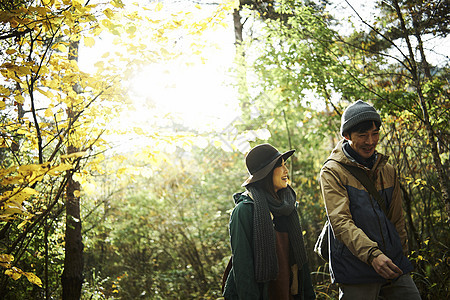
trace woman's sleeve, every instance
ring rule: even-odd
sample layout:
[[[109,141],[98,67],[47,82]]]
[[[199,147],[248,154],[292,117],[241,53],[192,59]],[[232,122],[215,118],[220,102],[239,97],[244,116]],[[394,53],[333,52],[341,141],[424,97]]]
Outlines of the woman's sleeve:
[[[234,209],[230,221],[230,230],[231,244],[233,259],[233,266],[232,270],[239,299],[259,299],[260,297],[259,285],[256,283],[254,274],[253,251],[253,232],[253,203],[240,202]]]
[[[311,277],[308,263],[305,263],[301,269],[300,272],[300,278],[302,286],[302,299],[308,300],[312,300],[316,299],[316,297],[311,279]]]

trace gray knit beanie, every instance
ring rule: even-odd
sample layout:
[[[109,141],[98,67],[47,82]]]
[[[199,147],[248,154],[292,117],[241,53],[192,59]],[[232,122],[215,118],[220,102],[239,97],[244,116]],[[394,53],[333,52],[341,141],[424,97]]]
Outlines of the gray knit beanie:
[[[380,116],[373,106],[359,99],[358,101],[348,106],[345,110],[342,116],[341,121],[341,127],[340,131],[342,135],[348,130],[354,126],[362,122],[370,120],[377,121],[381,124],[381,118]]]

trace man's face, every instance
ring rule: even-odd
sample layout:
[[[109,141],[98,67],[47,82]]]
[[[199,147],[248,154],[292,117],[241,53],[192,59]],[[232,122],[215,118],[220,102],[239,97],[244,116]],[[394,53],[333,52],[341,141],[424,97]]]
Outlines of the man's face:
[[[379,139],[379,131],[376,127],[374,122],[372,128],[365,132],[359,133],[361,132],[352,132],[351,135],[345,134],[345,138],[348,140],[350,145],[362,158],[367,159],[373,155]]]

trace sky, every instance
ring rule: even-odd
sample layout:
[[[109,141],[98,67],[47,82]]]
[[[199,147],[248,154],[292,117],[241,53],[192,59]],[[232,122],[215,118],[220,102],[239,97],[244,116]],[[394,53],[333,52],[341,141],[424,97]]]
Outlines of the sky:
[[[207,44],[201,55],[203,61],[199,58],[195,59],[183,57],[170,62],[156,63],[146,66],[132,78],[129,93],[133,100],[136,110],[124,111],[122,117],[124,122],[140,124],[149,121],[148,117],[153,115],[162,116],[167,120],[172,120],[200,132],[223,129],[237,117],[238,104],[235,89],[228,84],[230,77],[229,71],[233,63],[234,51],[234,34],[231,14],[226,21],[228,27],[218,27],[214,29],[207,29],[201,38]],[[80,56],[80,68],[93,71],[93,60],[109,50],[110,46],[101,43],[109,43],[108,38],[97,41],[94,48],[84,48]],[[190,7],[183,7],[182,1],[163,1],[167,14],[181,9],[185,10],[189,9],[200,16],[205,16],[218,6],[204,6],[200,9],[193,8],[195,3],[188,1],[184,3],[190,3]],[[189,45],[189,37],[183,36],[184,44]],[[189,65],[186,63],[185,59],[190,59]],[[168,124],[160,124],[164,127]]]
[[[187,65],[181,59],[171,62],[160,64],[153,64],[148,66],[132,80],[131,93],[139,99],[150,105],[161,114],[175,120],[181,120],[187,126],[199,131],[220,130],[227,126],[236,116],[237,103],[235,90],[227,82],[230,78],[229,70],[232,65],[234,50],[233,41],[230,37],[230,33],[226,28],[205,38],[214,43],[220,43],[218,48],[212,47],[202,55],[205,59],[204,63],[198,61],[191,65]],[[222,40],[217,41],[218,37]]]
[[[199,57],[183,56],[173,61],[156,62],[150,65],[143,66],[141,71],[130,79],[129,94],[133,102],[132,105],[124,105],[124,109],[115,125],[120,124],[130,128],[140,127],[145,129],[168,128],[181,125],[187,130],[191,130],[201,134],[209,132],[222,132],[240,115],[236,90],[229,84],[231,80],[229,71],[233,64],[235,50],[234,45],[234,29],[231,13],[225,20],[226,26],[217,26],[213,29],[207,28],[200,38],[205,47]],[[93,72],[96,59],[100,57],[112,47],[110,38],[104,36],[97,40],[93,48],[81,48],[79,64],[81,69]],[[208,16],[218,5],[207,5],[195,6],[196,2],[190,1],[163,1],[163,8],[160,13],[169,15],[178,11],[192,11],[195,19]],[[152,141],[136,134],[131,133],[126,138],[117,136],[110,137],[115,144],[122,144],[122,148],[130,148],[131,144],[145,145],[153,147],[161,147],[162,142]],[[181,36],[177,45],[184,47],[189,47],[191,41],[189,36]],[[163,151],[175,151],[174,146],[167,142]],[[205,146],[212,141],[204,140],[195,142]],[[186,48],[186,53],[193,52]]]

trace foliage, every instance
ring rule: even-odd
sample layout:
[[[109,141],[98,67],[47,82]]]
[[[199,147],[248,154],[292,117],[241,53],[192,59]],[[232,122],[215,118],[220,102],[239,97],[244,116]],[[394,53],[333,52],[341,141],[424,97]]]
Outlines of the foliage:
[[[242,190],[240,186],[247,176],[244,163],[245,145],[269,142],[281,150],[296,149],[295,155],[289,160],[290,178],[298,196],[299,210],[318,299],[337,299],[336,287],[330,283],[327,267],[312,251],[315,239],[323,224],[325,213],[316,179],[322,164],[339,139],[340,114],[345,106],[356,99],[371,101],[383,116],[383,135],[378,150],[389,155],[400,176],[409,239],[410,255],[416,266],[413,276],[424,299],[442,299],[448,295],[448,200],[449,144],[448,57],[440,56],[434,61],[427,45],[434,40],[448,37],[448,14],[439,1],[380,1],[375,8],[378,16],[373,20],[356,17],[350,31],[341,31],[344,20],[338,20],[327,1],[225,1],[210,15],[196,20],[188,10],[173,13],[161,2],[131,4],[116,0],[99,3],[70,0],[10,1],[1,4],[0,21],[1,72],[0,129],[0,267],[0,295],[6,299],[39,299],[59,297],[62,293],[60,277],[65,267],[65,226],[83,222],[84,265],[82,299],[215,299],[220,297],[220,280],[230,255],[228,231],[229,214],[234,205],[231,195]],[[198,133],[177,124],[162,129],[151,122],[130,128],[114,118],[133,104],[127,91],[134,75],[146,64],[178,58],[185,51],[189,56],[201,53],[204,42],[199,34],[210,26],[221,26],[230,9],[247,20],[242,25],[245,39],[239,41],[234,72],[241,102],[241,116],[224,135],[203,136],[208,146],[200,146]],[[80,217],[67,220],[67,184],[70,177],[81,185],[71,193],[80,203]],[[113,135],[132,137],[145,146],[138,148],[128,144],[112,153],[107,138]],[[101,49],[104,55],[87,60],[85,49]],[[182,48],[185,35],[194,35],[192,47]]]
[[[107,298],[116,295],[123,299],[133,299],[140,297],[151,299],[206,299],[218,297],[218,282],[229,257],[228,233],[226,225],[229,217],[228,212],[232,205],[231,194],[240,190],[228,178],[236,175],[236,158],[241,159],[235,154],[227,154],[212,147],[204,149],[193,148],[189,153],[181,149],[166,160],[149,167],[150,173],[138,175],[121,190],[105,198],[101,205],[102,209],[96,209],[97,216],[90,215],[86,220],[89,228],[86,234],[88,241],[86,253],[87,261],[87,269],[92,271],[87,274],[86,296],[95,291],[100,292]],[[96,283],[94,278],[106,278],[102,283]],[[219,167],[224,173],[215,172]],[[137,166],[140,161],[134,161]]]

